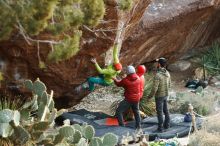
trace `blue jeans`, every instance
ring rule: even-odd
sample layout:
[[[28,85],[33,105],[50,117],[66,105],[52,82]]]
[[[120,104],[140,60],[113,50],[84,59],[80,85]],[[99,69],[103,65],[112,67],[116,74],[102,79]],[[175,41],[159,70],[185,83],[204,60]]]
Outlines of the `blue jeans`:
[[[89,77],[87,80],[87,81],[89,85],[89,89],[90,91],[94,91],[95,87],[95,84],[98,84],[104,86],[109,86],[109,84],[105,82],[104,78],[102,77],[104,76],[100,76],[96,77]]]

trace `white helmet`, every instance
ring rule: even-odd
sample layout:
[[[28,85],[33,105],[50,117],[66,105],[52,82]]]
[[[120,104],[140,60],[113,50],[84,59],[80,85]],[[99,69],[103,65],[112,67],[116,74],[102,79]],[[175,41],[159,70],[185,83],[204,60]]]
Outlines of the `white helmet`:
[[[129,65],[127,68],[127,74],[132,74],[136,73],[135,68],[133,66]]]

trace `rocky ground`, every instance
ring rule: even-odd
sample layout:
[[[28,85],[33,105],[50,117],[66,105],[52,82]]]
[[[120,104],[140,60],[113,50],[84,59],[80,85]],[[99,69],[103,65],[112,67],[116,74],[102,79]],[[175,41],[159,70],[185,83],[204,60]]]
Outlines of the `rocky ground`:
[[[88,110],[91,111],[101,111],[108,114],[112,114],[110,108],[111,104],[115,101],[124,99],[123,94],[123,89],[119,88],[114,85],[113,85],[109,87],[103,87],[97,86],[97,89],[84,98],[81,102],[70,109],[69,110],[79,109],[83,108]],[[187,65],[186,65],[186,61],[176,61],[178,62],[173,64],[168,67],[170,71],[172,79],[172,91],[175,92],[187,92],[191,91],[189,89],[184,87],[187,81],[194,78],[195,78],[196,75],[198,79],[203,77],[201,70],[200,72],[195,72],[196,68],[198,71],[198,66],[195,62],[196,59],[195,59],[188,61]],[[207,87],[206,90],[215,91],[220,91],[220,88],[219,88],[212,83],[212,85]],[[189,67],[185,67],[185,70],[183,66],[187,66]],[[214,82],[218,82],[217,80]]]
[[[78,104],[69,110],[81,109],[82,108],[86,109],[90,111],[100,111],[109,114],[113,114],[110,109],[113,102],[118,100],[122,100],[123,98],[123,89],[119,88],[114,85],[113,85],[109,87],[101,87],[97,86],[97,89],[86,97]],[[195,70],[199,67],[196,65],[191,61],[189,66],[183,70],[182,71],[183,67],[182,68],[180,64],[175,67],[172,67],[168,68],[172,71],[170,71],[172,78],[172,91],[175,92],[182,92],[189,93],[190,91],[189,89],[184,87],[187,81],[188,80],[193,78],[196,76],[201,76],[202,72],[198,73],[197,71],[195,74]],[[220,94],[220,89],[218,86],[214,86],[213,82],[212,85],[207,87],[205,90],[206,92],[210,92],[210,91],[214,92],[218,91]],[[188,141],[188,137],[184,138],[179,139],[179,140],[182,146],[186,145]],[[215,82],[219,82],[219,80],[215,80]]]

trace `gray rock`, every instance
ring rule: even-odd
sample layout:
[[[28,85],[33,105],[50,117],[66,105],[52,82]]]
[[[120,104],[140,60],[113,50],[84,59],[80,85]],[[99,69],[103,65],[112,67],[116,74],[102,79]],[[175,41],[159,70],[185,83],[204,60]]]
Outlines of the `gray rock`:
[[[171,71],[175,72],[184,71],[188,69],[191,65],[191,63],[187,61],[181,60],[180,61],[176,61],[175,63],[168,65],[168,69]]]
[[[214,85],[218,88],[220,88],[220,81],[217,82],[216,81]]]
[[[220,76],[215,76],[211,78],[209,82],[211,85],[216,85],[217,83],[217,86],[220,82]]]

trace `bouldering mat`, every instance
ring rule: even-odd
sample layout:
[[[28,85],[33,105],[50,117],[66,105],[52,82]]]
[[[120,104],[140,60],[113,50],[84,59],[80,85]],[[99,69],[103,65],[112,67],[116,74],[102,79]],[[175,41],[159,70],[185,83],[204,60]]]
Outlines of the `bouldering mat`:
[[[55,120],[56,124],[61,125],[62,125],[64,120],[69,119],[71,124],[87,124],[91,125],[95,128],[96,134],[94,135],[98,136],[102,136],[106,133],[110,132],[115,134],[119,136],[119,140],[124,135],[132,135],[136,132],[135,125],[135,121],[131,121],[127,122],[125,127],[117,126],[117,120],[113,117],[101,112],[91,112],[84,109],[80,110],[78,110],[71,112],[64,113]],[[187,136],[189,132],[191,129],[191,123],[189,122],[184,122],[184,115],[180,114],[171,114],[170,117],[171,120],[170,125],[171,127],[162,133],[160,133],[156,132],[157,126],[157,117],[150,117],[143,119],[142,120],[142,127],[143,133],[149,135],[150,140],[154,140],[156,137],[164,139],[172,138],[176,136],[178,137],[182,137]],[[201,118],[197,117],[196,119],[197,127],[201,127],[202,122]]]

